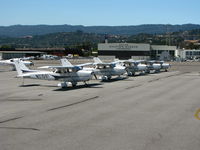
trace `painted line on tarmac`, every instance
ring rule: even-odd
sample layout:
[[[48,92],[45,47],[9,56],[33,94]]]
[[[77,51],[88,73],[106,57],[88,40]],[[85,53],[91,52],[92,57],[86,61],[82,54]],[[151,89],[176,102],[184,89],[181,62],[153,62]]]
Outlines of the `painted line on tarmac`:
[[[99,96],[94,96],[96,97],[93,97],[80,101],[73,103],[61,106],[53,108],[47,110],[45,111],[50,111],[59,109],[68,107],[76,105],[82,103],[93,100],[99,98]]]
[[[1,101],[42,101],[42,99],[22,99],[18,98],[20,99],[14,98],[8,98],[4,100]]]
[[[32,128],[18,127],[0,127],[0,129],[9,129],[22,130],[29,130],[40,131],[40,130],[36,128]]]
[[[194,115],[195,118],[199,120],[200,120],[200,109],[198,109]]]
[[[158,81],[164,79],[170,78],[171,77],[178,76],[189,73],[190,72],[183,72],[181,73],[170,75],[163,77],[150,80],[147,82],[153,82]]]
[[[0,123],[5,123],[11,121],[13,121],[24,117],[22,116],[18,117],[12,118],[6,120],[0,121]]]
[[[140,84],[138,85],[132,86],[125,88],[126,90],[131,89],[142,86],[144,84]]]

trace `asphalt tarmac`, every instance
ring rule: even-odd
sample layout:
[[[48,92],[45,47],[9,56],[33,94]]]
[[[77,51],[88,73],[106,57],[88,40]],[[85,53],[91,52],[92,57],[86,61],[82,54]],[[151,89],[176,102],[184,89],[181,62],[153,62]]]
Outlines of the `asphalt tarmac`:
[[[102,82],[95,80],[90,80],[87,86],[80,82],[76,88],[71,87],[64,89],[60,89],[57,85],[58,81],[48,81],[25,79],[25,86],[21,86],[22,79],[16,78],[16,71],[10,71],[6,68],[0,68],[0,149],[3,150],[97,150],[199,150],[200,146],[200,121],[195,114],[200,107],[200,99],[199,95],[200,89],[200,62],[186,62],[184,63],[174,63],[169,72],[162,72],[154,74],[136,76],[127,78],[126,76],[114,79],[108,82]],[[39,61],[35,61],[35,67],[42,65],[57,64],[57,61],[49,63]]]

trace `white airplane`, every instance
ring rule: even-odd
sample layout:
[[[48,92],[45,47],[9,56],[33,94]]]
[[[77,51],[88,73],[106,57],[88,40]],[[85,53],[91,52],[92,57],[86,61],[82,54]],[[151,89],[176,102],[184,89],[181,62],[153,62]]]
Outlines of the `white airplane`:
[[[0,60],[0,65],[7,65],[12,66],[12,69],[13,71],[17,69],[15,67],[14,60],[15,59],[16,59],[17,59],[26,65],[30,66],[35,64],[31,61],[26,61],[21,58],[14,58],[14,59],[3,60]]]
[[[158,61],[156,62],[161,64],[161,69],[167,72],[168,70],[171,66],[169,63],[165,63],[164,61]]]
[[[95,67],[91,68],[83,68],[83,70],[89,70],[94,72],[94,77],[95,75],[96,79],[105,80],[110,80],[112,76],[119,76],[125,73],[126,73],[125,67],[120,65],[115,62],[109,63],[103,63],[99,58],[95,57],[93,59],[94,61],[93,66]]]
[[[59,59],[59,57],[55,55],[42,55],[41,58],[43,59],[52,60]]]
[[[147,70],[147,65],[143,64],[139,61],[135,61],[135,60],[130,59],[128,60],[119,60],[115,61],[117,62],[123,66],[124,66],[128,76],[134,76],[136,72],[146,72]]]
[[[58,84],[58,86],[64,88],[70,85],[74,86],[73,87],[77,85],[77,82],[84,82],[86,85],[86,81],[90,80],[92,76],[92,71],[79,70],[81,69],[73,66],[44,66],[39,68],[46,68],[55,69],[52,71],[32,70],[31,70],[25,66],[22,62],[18,60],[14,60],[15,65],[18,73],[18,76],[16,77],[28,78],[46,80],[57,80],[62,81],[62,82]]]
[[[157,62],[153,60],[151,61],[145,61],[146,65],[147,65],[147,69],[146,73],[150,73],[151,69],[152,70],[155,72],[160,72],[161,68],[161,64],[159,63],[155,63]]]

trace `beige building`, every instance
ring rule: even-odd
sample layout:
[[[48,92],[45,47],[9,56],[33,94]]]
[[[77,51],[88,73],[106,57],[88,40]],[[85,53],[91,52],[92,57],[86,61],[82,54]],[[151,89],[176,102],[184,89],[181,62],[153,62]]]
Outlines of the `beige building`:
[[[123,59],[131,59],[131,58],[136,60],[145,59],[158,59],[169,60],[173,59],[176,55],[176,46],[157,45],[144,44],[140,43],[100,43],[102,44],[98,44],[98,55],[99,57],[103,57],[105,59],[116,59],[114,58]]]

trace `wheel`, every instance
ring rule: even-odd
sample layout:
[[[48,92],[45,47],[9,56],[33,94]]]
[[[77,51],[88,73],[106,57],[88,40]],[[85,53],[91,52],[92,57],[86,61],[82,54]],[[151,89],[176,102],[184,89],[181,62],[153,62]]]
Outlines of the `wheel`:
[[[110,80],[111,78],[111,76],[109,76],[108,75],[107,80]]]
[[[128,77],[129,76],[132,76],[132,72],[127,72]]]
[[[58,87],[65,88],[67,87],[67,83],[65,82],[61,83],[58,83]]]
[[[131,72],[132,74],[133,77],[135,74],[135,72]]]
[[[147,71],[144,72],[147,73],[149,74],[150,72],[150,70],[147,70]]]
[[[78,83],[72,83],[72,87],[75,87],[77,84]]]

